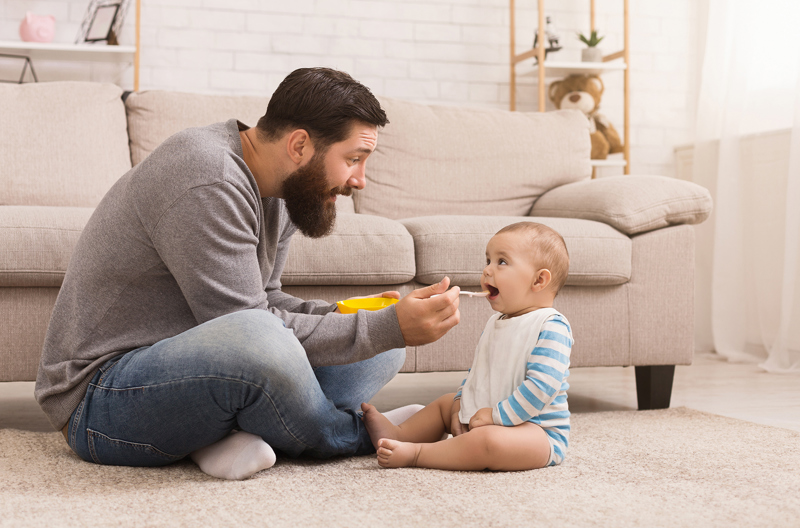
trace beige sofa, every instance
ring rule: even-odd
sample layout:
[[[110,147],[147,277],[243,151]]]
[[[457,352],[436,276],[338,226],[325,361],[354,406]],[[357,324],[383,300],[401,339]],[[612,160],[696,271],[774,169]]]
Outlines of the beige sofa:
[[[622,176],[590,180],[588,125],[579,112],[519,113],[481,109],[423,105],[391,99],[381,99],[391,123],[379,133],[378,147],[368,162],[366,189],[339,203],[340,213],[334,234],[321,240],[294,237],[283,281],[285,290],[300,297],[333,300],[396,288],[404,294],[447,276],[464,289],[478,289],[486,242],[500,227],[527,218],[548,224],[564,235],[571,257],[571,270],[556,305],[571,321],[575,338],[572,366],[635,366],[640,408],[668,407],[674,365],[691,363],[693,353],[694,225],[706,219],[712,206],[708,191],[692,183],[655,176]],[[67,82],[0,86],[0,160],[0,315],[0,381],[34,380],[48,320],[73,248],[93,209],[113,182],[175,131],[235,117],[252,126],[264,112],[268,98],[211,96],[154,91],[128,94],[111,84]],[[484,299],[463,298],[460,324],[435,344],[409,348],[403,372],[467,370],[478,337],[491,311]]]

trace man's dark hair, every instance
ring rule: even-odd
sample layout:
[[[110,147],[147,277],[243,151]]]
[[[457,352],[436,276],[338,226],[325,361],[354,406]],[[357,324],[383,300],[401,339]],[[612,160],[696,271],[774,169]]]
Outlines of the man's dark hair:
[[[356,81],[347,73],[327,68],[302,68],[294,71],[281,82],[269,101],[266,114],[259,119],[256,127],[263,140],[274,141],[290,130],[303,129],[309,133],[316,149],[324,152],[331,145],[347,138],[354,123],[359,121],[379,127],[385,126],[388,122],[387,116],[375,97],[368,88]]]

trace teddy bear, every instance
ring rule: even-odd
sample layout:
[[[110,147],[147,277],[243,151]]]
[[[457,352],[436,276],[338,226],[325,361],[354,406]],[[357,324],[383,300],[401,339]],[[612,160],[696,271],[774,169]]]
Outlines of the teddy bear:
[[[602,115],[598,113],[599,106],[604,87],[602,80],[597,75],[573,74],[562,80],[551,83],[549,90],[549,97],[557,109],[577,109],[582,111],[590,121],[591,151],[591,159],[605,159],[609,153],[623,152],[623,147],[618,133],[608,120]]]

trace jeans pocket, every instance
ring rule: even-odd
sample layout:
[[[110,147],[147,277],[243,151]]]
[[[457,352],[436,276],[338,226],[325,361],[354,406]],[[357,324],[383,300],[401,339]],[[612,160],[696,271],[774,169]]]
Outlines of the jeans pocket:
[[[183,458],[181,455],[172,455],[164,452],[149,444],[132,442],[113,438],[93,430],[87,428],[89,454],[95,463],[107,465],[130,466],[165,466]]]

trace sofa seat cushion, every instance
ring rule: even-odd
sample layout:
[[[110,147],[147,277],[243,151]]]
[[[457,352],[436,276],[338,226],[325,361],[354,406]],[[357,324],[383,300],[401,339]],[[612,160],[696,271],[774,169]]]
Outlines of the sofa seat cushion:
[[[0,246],[3,250],[0,254],[0,287],[59,287],[62,283],[69,261],[82,231],[94,210],[93,208],[41,206],[0,206]]]
[[[570,269],[566,284],[572,286],[600,286],[624,284],[630,280],[632,249],[631,239],[607,225],[594,221],[575,219],[496,216],[431,216],[400,220],[413,237],[416,257],[417,280],[424,284],[432,284],[439,281],[446,275],[450,277],[453,284],[468,287],[479,286],[482,272],[485,265],[485,249],[490,238],[503,226],[522,221],[533,221],[547,225],[560,233],[565,240],[570,257]]]
[[[444,214],[455,215],[494,215],[499,210],[509,215],[524,216],[528,214],[536,198],[551,188],[591,177],[589,123],[581,112],[572,110],[530,113],[468,107],[427,105],[387,98],[379,99],[391,123],[379,131],[376,151],[370,156],[366,170],[367,186],[354,194],[356,212],[384,216],[395,219]]]
[[[402,225],[386,218],[352,214],[339,214],[334,232],[330,236],[319,239],[310,239],[297,232],[293,238],[281,282],[287,285],[342,285],[401,284],[412,280],[415,274],[414,243],[412,237]],[[0,254],[0,287],[61,287],[69,261],[82,231],[94,210],[93,208],[32,206],[0,206],[0,247],[5,248]]]
[[[292,238],[286,265],[281,280],[284,285],[382,285],[401,284],[412,280],[415,275],[414,241],[403,225],[397,222],[383,217],[357,214],[339,214],[332,235],[317,239],[311,239],[298,232]]]
[[[126,119],[121,88],[113,84],[82,82],[44,82],[16,85],[0,85],[0,114],[2,121],[0,128],[0,181],[0,205],[29,205],[95,207],[115,181],[131,168]]]

